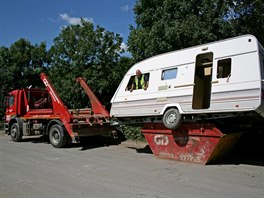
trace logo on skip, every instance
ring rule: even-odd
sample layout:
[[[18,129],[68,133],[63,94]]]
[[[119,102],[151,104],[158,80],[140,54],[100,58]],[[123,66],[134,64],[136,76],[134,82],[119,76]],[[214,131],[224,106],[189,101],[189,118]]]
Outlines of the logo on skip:
[[[45,86],[48,86],[49,85],[47,80],[45,79],[44,78],[43,82]]]
[[[154,141],[157,145],[161,145],[165,146],[168,145],[169,141],[168,137],[165,135],[155,135],[154,137]]]

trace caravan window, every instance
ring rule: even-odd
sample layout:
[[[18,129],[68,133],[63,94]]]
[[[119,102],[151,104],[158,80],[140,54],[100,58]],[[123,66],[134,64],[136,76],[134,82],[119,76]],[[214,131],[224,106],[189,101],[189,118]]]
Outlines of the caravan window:
[[[133,83],[134,84],[133,89],[134,90],[136,89],[136,85],[135,80],[136,75],[132,75],[134,76],[131,76],[126,87],[126,91],[130,91],[132,87]],[[147,82],[149,81],[149,77],[150,73],[143,73],[144,77],[144,81]],[[138,89],[143,89],[140,84]]]
[[[136,76],[131,76],[128,83],[126,87],[126,91],[130,91],[131,88],[133,83],[134,83],[135,77]]]
[[[230,76],[231,74],[231,58],[226,59],[220,60],[219,60],[217,64],[217,78],[226,78]]]
[[[164,70],[162,71],[162,75],[161,79],[164,80],[174,79],[178,76],[177,75],[178,68],[172,68],[174,69],[170,69]]]

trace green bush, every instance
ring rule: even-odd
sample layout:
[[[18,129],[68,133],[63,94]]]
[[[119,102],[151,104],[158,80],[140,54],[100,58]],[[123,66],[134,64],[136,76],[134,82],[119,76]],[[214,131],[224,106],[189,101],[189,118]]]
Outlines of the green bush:
[[[145,139],[143,135],[140,130],[142,128],[140,127],[124,126],[122,129],[123,134],[124,134],[126,139],[136,141],[145,141]]]
[[[0,130],[3,130],[4,128],[4,121],[0,120]]]

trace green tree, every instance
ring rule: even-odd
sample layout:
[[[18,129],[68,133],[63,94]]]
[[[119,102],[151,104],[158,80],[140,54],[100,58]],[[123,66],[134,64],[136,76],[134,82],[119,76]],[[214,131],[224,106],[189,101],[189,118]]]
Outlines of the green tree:
[[[20,39],[10,46],[10,48],[4,47],[0,47],[0,80],[1,84],[0,91],[0,117],[4,116],[3,115],[3,103],[5,95],[12,90],[26,87],[30,85],[39,86],[43,85],[39,79],[39,75],[41,71],[46,71],[46,67],[49,61],[48,55],[46,49],[46,44],[44,43],[32,45],[30,42],[24,39]]]
[[[230,0],[225,1],[219,0],[142,0],[138,0],[134,8],[136,23],[136,27],[130,26],[131,30],[128,41],[128,49],[132,54],[136,61],[142,60],[151,56],[169,51],[175,50],[213,41],[248,33],[252,33],[262,41],[263,35],[263,1],[259,0],[248,0],[244,1],[240,0],[236,1]]]
[[[81,92],[79,86],[74,83],[77,77],[81,76],[84,77],[90,86],[103,104],[109,105],[110,100],[124,75],[127,69],[127,59],[121,57],[123,50],[121,49],[122,39],[120,35],[110,32],[99,26],[95,27],[92,23],[82,20],[81,24],[64,27],[58,37],[54,38],[54,45],[50,50],[51,57],[52,57],[49,75],[53,83],[66,105],[71,108],[78,108],[81,106],[87,106],[87,100],[85,93]]]
[[[45,71],[47,65],[49,61],[48,55],[46,49],[46,44],[44,43],[32,45],[30,42],[24,39],[20,39],[10,46],[9,53],[9,59],[6,63],[5,67],[11,77],[11,81],[8,84],[9,88],[12,89],[22,88],[26,87],[30,85],[38,86],[42,85],[41,81],[39,80],[39,76],[40,72]]]
[[[238,1],[233,1],[232,8],[233,12],[231,15],[232,17],[230,21],[231,21],[234,26],[237,35],[244,34],[252,34],[256,36],[260,42],[264,45],[264,11],[263,13],[264,7],[264,1],[262,0],[236,0]]]
[[[9,50],[8,48],[3,46],[3,47],[0,48],[0,80],[1,84],[0,91],[0,127],[1,129],[1,124],[2,118],[4,114],[4,102],[5,96],[9,89],[9,82],[11,82],[12,78],[12,76],[8,69],[9,65],[10,57]]]

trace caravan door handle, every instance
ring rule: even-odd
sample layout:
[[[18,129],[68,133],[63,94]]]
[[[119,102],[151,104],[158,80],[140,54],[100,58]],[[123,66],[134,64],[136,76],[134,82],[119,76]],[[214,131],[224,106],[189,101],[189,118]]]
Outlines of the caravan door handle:
[[[219,83],[219,81],[217,79],[216,81],[212,81],[212,84]]]

